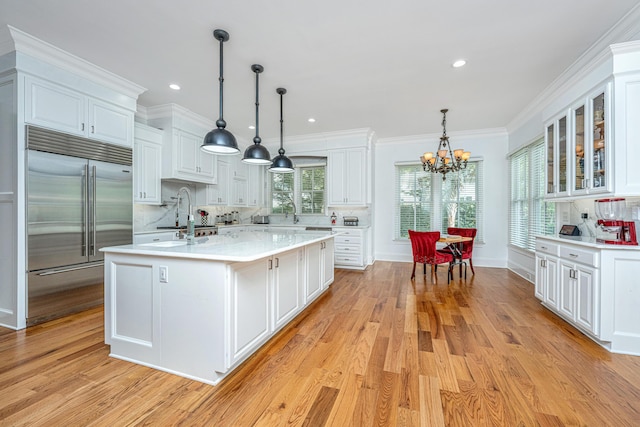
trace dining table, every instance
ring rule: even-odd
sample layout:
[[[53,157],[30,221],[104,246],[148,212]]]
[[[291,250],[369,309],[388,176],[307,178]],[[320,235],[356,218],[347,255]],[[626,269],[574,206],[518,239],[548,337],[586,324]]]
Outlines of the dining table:
[[[442,235],[437,242],[444,243],[450,249],[454,259],[452,263],[450,263],[450,269],[452,269],[455,265],[459,265],[459,274],[462,278],[462,268],[463,264],[465,268],[464,267],[465,280],[466,278],[466,262],[462,258],[462,243],[467,242],[473,240],[473,238],[464,236],[454,235]]]

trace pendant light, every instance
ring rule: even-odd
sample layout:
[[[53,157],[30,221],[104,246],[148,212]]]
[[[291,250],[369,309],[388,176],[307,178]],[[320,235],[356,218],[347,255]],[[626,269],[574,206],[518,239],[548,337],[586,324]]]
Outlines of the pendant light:
[[[256,76],[256,99],[255,103],[256,111],[256,123],[255,127],[256,131],[256,135],[253,139],[254,145],[248,147],[245,151],[242,161],[245,163],[257,165],[265,165],[271,163],[271,158],[268,149],[261,144],[261,139],[259,135],[259,74],[263,72],[264,68],[258,64],[254,64],[250,67]]]
[[[275,90],[280,96],[280,148],[278,151],[279,155],[274,158],[270,167],[268,170],[273,173],[290,173],[294,172],[293,162],[287,157],[285,155],[285,151],[283,147],[283,96],[287,91],[283,88],[279,88]]]
[[[204,151],[220,155],[230,155],[240,153],[235,137],[230,132],[225,129],[226,123],[223,117],[223,43],[229,40],[229,35],[225,30],[217,29],[213,31],[214,38],[220,41],[220,66],[219,89],[219,107],[220,115],[216,123],[217,128],[210,131],[205,137],[201,149]]]

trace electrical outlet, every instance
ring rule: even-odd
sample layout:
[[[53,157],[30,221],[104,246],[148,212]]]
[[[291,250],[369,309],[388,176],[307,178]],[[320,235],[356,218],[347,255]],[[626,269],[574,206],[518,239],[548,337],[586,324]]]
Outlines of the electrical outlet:
[[[160,266],[159,269],[160,282],[163,283],[168,283],[168,267],[166,266]]]

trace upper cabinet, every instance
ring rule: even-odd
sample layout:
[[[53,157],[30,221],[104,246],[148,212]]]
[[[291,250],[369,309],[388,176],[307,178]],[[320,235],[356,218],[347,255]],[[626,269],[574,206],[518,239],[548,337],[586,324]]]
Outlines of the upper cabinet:
[[[546,161],[546,199],[569,200],[583,197],[616,196],[637,196],[640,192],[640,169],[637,165],[637,160],[640,156],[640,146],[637,142],[640,138],[640,103],[640,42],[629,42],[610,46],[606,55],[599,57],[598,62],[586,68],[584,74],[576,77],[573,85],[569,85],[553,99],[544,114],[545,119]]]
[[[145,204],[161,204],[161,166],[162,144],[163,133],[159,130],[151,127],[136,123],[135,128],[133,167],[134,183],[133,181],[134,193],[134,202]]]
[[[328,150],[327,166],[328,206],[335,206],[347,205],[351,206],[366,206],[367,202],[367,189],[366,185],[367,161],[367,150],[364,146],[355,148]]]
[[[214,124],[186,109],[175,104],[147,108],[147,124],[164,130],[162,161],[162,178],[183,180],[208,184],[215,184],[217,180],[217,157],[213,154],[202,151],[200,147],[206,134],[213,128]]]
[[[54,83],[31,76],[25,76],[25,122],[63,132],[115,144],[131,147],[133,140],[133,134],[134,112]]]

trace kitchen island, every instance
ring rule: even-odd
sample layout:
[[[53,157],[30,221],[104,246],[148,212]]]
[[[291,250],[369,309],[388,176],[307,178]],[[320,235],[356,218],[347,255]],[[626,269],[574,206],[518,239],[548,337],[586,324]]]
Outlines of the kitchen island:
[[[196,245],[187,245],[185,240],[159,242],[103,248],[105,256],[105,341],[111,348],[111,356],[165,371],[210,384],[215,384],[230,373],[328,288],[334,277],[334,235],[329,232],[286,231],[249,231],[198,239]]]

